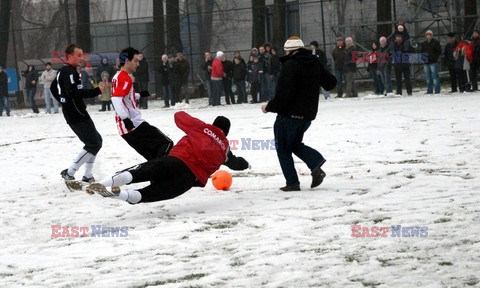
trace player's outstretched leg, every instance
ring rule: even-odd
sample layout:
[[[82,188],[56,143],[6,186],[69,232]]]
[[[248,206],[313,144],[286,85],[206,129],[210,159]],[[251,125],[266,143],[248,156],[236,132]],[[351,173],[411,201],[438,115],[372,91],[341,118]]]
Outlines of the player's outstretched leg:
[[[94,194],[96,193],[101,195],[104,197],[109,197],[118,196],[120,192],[120,187],[116,186],[113,186],[110,192],[103,184],[99,183],[93,183],[86,187],[86,192],[89,194]]]

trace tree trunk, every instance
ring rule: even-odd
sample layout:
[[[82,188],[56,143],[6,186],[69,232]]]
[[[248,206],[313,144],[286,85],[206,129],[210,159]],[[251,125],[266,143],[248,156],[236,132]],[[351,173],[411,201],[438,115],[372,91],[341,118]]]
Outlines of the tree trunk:
[[[69,5],[68,0],[64,0],[63,6],[64,5],[65,20],[66,26],[65,24],[67,39],[67,43],[69,43],[68,45],[72,43],[72,39],[70,23]]]
[[[336,3],[337,13],[337,17],[338,25],[340,26],[345,24],[345,14],[346,4],[346,0],[339,0],[334,3]],[[342,33],[341,36],[344,36],[345,32],[345,27],[339,27],[338,30]]]
[[[274,0],[274,8],[272,25],[273,27],[273,37],[272,42],[273,46],[278,48],[283,46],[286,40],[286,0]]]
[[[392,20],[391,5],[391,0],[377,0],[377,21],[380,22],[390,21]],[[392,25],[390,24],[379,24],[381,25],[377,25],[377,35],[379,36],[383,36],[388,37],[391,33],[392,29]]]
[[[199,46],[200,52],[209,52],[211,48],[212,35],[213,17],[213,12],[215,1],[213,0],[204,0],[200,1],[194,1],[193,6],[198,16],[198,21],[197,32],[199,36]],[[203,59],[203,54],[199,56]]]
[[[252,13],[253,19],[252,24],[253,22],[252,31],[252,47],[258,47],[264,44],[266,39],[265,30],[265,14],[266,10],[265,5],[265,0],[252,0]]]
[[[1,0],[0,3],[0,66],[6,67],[7,54],[8,50],[9,37],[10,23],[10,17],[11,5],[10,0]]]
[[[91,53],[91,45],[90,22],[90,0],[76,0],[76,13],[77,17],[76,36],[76,43],[81,47],[82,47],[84,52]]]
[[[162,64],[161,56],[165,51],[165,40],[164,36],[165,31],[164,22],[164,16],[163,1],[153,1],[153,35],[155,35],[153,42],[154,49],[153,50],[154,63],[155,83],[155,92],[157,97],[163,94],[162,91],[161,79],[161,75],[159,70]]]
[[[167,34],[167,49],[168,53],[175,53],[183,51],[183,47],[180,35],[180,27],[179,4],[179,0],[166,0],[166,8],[167,16],[166,14]]]
[[[464,19],[465,27],[465,33],[466,35],[470,35],[476,27],[478,17],[470,17]],[[476,15],[477,9],[476,1],[470,1],[466,0],[465,3],[465,16],[471,16]]]
[[[23,36],[21,31],[22,29],[22,21],[21,17],[22,13],[22,2],[24,1],[16,1],[12,0],[12,18],[13,22],[12,24],[15,31],[13,32],[16,42],[16,47],[17,59],[25,59],[25,50]],[[17,63],[14,64],[17,65]]]

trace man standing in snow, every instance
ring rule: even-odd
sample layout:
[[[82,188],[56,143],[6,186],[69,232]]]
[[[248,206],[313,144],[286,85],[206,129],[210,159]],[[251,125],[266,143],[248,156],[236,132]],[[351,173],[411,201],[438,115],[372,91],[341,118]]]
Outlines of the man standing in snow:
[[[92,183],[94,179],[92,172],[93,166],[96,156],[102,145],[102,139],[87,111],[85,103],[83,99],[96,97],[104,92],[103,88],[87,89],[83,89],[77,69],[83,65],[84,59],[82,48],[75,44],[70,44],[65,51],[67,62],[65,66],[61,68],[57,74],[56,78],[51,84],[50,90],[57,101],[62,104],[62,111],[67,123],[73,131],[85,145],[69,168],[61,171],[61,175],[64,180],[75,180],[74,175],[83,164],[85,164],[85,173],[81,181]]]
[[[42,74],[40,77],[40,82],[43,83],[44,87],[44,95],[46,106],[47,113],[50,114],[51,112],[51,103],[53,103],[54,109],[54,113],[59,113],[58,105],[58,101],[52,96],[50,89],[51,84],[53,80],[55,80],[57,72],[56,70],[53,70],[50,62],[46,62],[46,69]]]
[[[266,105],[262,105],[263,113],[273,112],[278,114],[274,126],[274,131],[277,153],[282,170],[286,180],[286,186],[279,189],[283,191],[300,191],[300,183],[295,168],[292,153],[305,162],[312,172],[312,179],[311,188],[319,186],[326,175],[321,167],[326,161],[318,151],[302,143],[304,134],[316,116],[318,109],[320,86],[328,91],[334,88],[337,82],[335,77],[329,73],[310,51],[304,48],[304,42],[298,37],[292,36],[284,44],[285,55],[280,59],[282,66],[274,99],[270,100]]]
[[[427,61],[424,65],[424,72],[427,84],[427,94],[433,94],[431,93],[439,94],[441,89],[439,76],[438,69],[438,60],[441,54],[441,49],[440,42],[433,38],[433,31],[429,30],[425,32],[426,41],[422,43],[421,52],[427,54]]]
[[[85,190],[90,194],[97,193],[105,197],[111,197],[125,201],[132,204],[161,201],[174,198],[184,193],[195,186],[204,187],[210,177],[222,164],[234,170],[244,170],[249,168],[249,164],[244,158],[234,156],[229,147],[229,142],[227,138],[230,128],[230,122],[228,118],[219,115],[212,124],[208,124],[182,111],[175,114],[175,124],[187,134],[174,146],[169,155],[143,163],[122,171],[111,177],[90,185]],[[152,182],[148,186],[138,190],[132,189],[119,189],[124,185],[148,181]],[[110,192],[106,187],[112,187]]]

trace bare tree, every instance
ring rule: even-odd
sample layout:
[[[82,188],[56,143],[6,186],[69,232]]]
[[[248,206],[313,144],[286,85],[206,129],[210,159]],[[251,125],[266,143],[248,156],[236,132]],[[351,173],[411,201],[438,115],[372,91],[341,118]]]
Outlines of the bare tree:
[[[470,17],[472,18],[465,18],[464,22],[465,24],[465,31],[464,31],[467,35],[472,33],[475,28],[476,30],[477,26],[477,21],[478,17],[472,17],[473,16],[477,14],[477,1],[465,1],[465,16],[470,16]]]
[[[283,45],[286,40],[286,0],[274,0],[273,21],[272,20],[273,31],[273,35],[272,42],[273,46],[278,47],[283,47]]]
[[[392,20],[391,1],[389,0],[377,0],[377,21],[380,22],[385,22],[390,21]],[[377,25],[377,33],[379,36],[383,36],[388,37],[391,33],[392,29],[392,25],[390,24],[379,24],[381,25]]]
[[[165,51],[165,42],[164,33],[165,29],[164,20],[164,16],[163,1],[153,1],[153,35],[155,35],[153,42],[154,49],[153,50],[155,78],[155,92],[157,96],[162,95],[161,75],[158,71],[162,64],[161,56]]]
[[[347,0],[339,0],[335,2],[336,6],[337,13],[337,17],[338,25],[341,26],[345,24],[345,12],[346,8]],[[345,27],[339,27],[338,29],[343,35],[345,32]]]
[[[90,0],[76,0],[76,5],[75,7],[77,19],[76,32],[76,43],[81,47],[82,47],[84,52],[91,52],[91,45],[90,22]]]
[[[10,17],[11,5],[10,0],[1,0],[0,3],[0,66],[5,67],[6,65],[8,46],[9,39],[10,21]]]
[[[258,47],[261,45],[263,45],[266,39],[265,30],[265,17],[266,11],[265,4],[265,0],[252,0],[252,14],[253,18],[252,35],[252,47]]]
[[[214,5],[216,1],[212,0],[201,0],[193,2],[194,8],[197,13],[198,17],[198,21],[197,32],[199,36],[199,48],[201,52],[211,51],[210,50],[212,39],[213,14]]]
[[[169,53],[174,53],[178,52],[183,51],[183,47],[180,34],[180,25],[179,4],[179,0],[166,0],[166,8],[167,16],[166,14],[167,34],[167,49]]]

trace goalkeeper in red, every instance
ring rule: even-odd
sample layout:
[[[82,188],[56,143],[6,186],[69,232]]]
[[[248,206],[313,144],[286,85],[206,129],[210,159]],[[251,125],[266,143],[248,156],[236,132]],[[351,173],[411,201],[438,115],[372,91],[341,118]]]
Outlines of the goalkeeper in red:
[[[109,178],[103,180],[98,183],[92,183],[86,189],[87,193],[97,193],[105,197],[110,197],[120,199],[132,204],[143,202],[155,202],[174,198],[184,193],[195,186],[204,187],[212,174],[219,169],[222,164],[234,170],[244,170],[249,168],[249,164],[244,158],[234,156],[229,147],[227,136],[230,128],[230,122],[228,118],[221,116],[217,117],[212,124],[208,124],[183,112],[176,112],[175,117],[175,124],[187,134],[173,147],[168,156],[149,161],[124,170]],[[124,185],[151,181],[150,185],[138,190],[119,188]],[[112,187],[110,192],[106,187]]]
[[[122,50],[119,57],[120,61],[121,70],[116,73],[112,80],[112,102],[116,114],[115,118],[118,130],[123,139],[133,148],[147,160],[151,160],[168,154],[173,145],[173,141],[157,128],[151,125],[143,119],[139,109],[139,105],[138,100],[142,97],[149,97],[149,91],[143,91],[139,93],[135,93],[131,76],[139,66],[139,51],[130,47]]]

